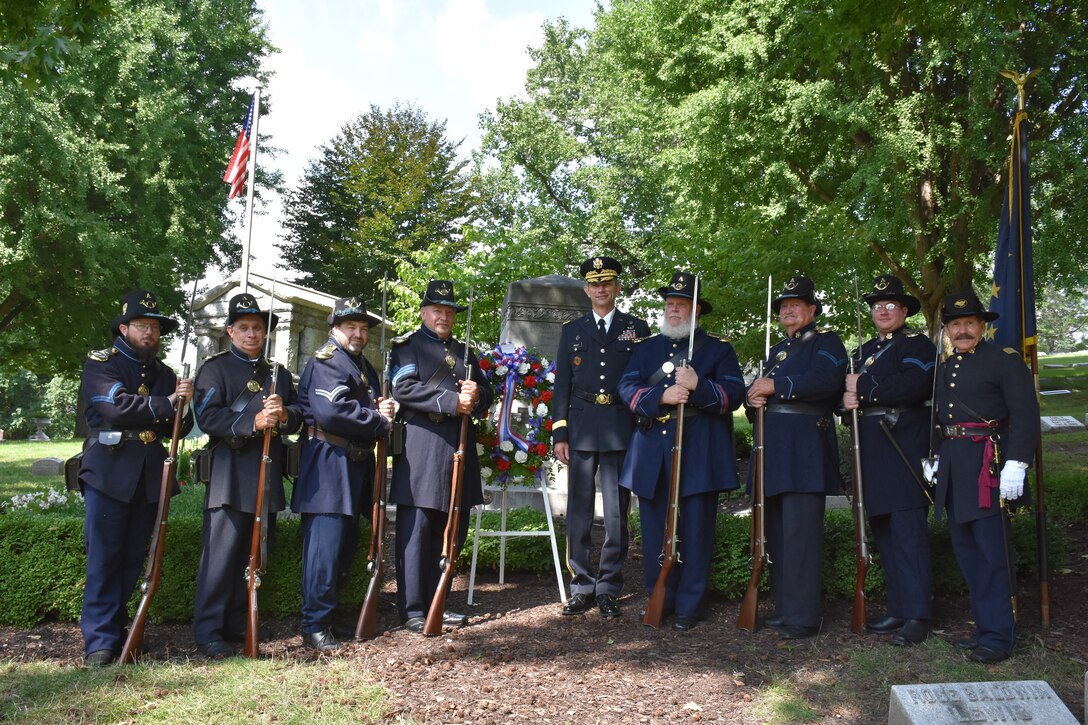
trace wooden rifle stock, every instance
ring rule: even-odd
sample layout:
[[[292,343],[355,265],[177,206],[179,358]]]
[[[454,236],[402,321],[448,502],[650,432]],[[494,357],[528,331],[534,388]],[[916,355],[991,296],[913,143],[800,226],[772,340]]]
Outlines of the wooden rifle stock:
[[[371,577],[355,629],[355,639],[372,640],[376,636],[378,595],[380,591],[384,574],[384,541],[386,525],[386,496],[387,462],[386,458],[387,438],[379,438],[376,445],[376,457],[374,478],[371,537],[368,558],[367,568]],[[389,395],[388,379],[384,379],[382,397],[387,399]]]
[[[756,425],[755,436],[757,440],[754,459],[755,467],[753,482],[751,517],[751,554],[752,570],[748,586],[742,602],[736,626],[750,632],[756,632],[759,595],[758,589],[767,559],[765,525],[765,496],[764,465],[765,405],[756,409]]]
[[[119,657],[120,663],[134,663],[141,645],[151,602],[157,591],[161,577],[172,490],[176,477],[179,440],[181,436],[181,427],[186,411],[187,398],[178,398],[168,455],[164,461],[156,516],[157,524],[151,543],[146,566],[141,587],[142,595]],[[189,365],[184,363],[182,378],[186,380],[189,376]]]
[[[427,636],[441,635],[445,610],[446,595],[454,574],[460,525],[460,514],[463,486],[465,455],[469,440],[469,429],[470,415],[462,413],[459,443],[453,457],[453,469],[451,481],[451,501],[444,537],[442,556],[440,562],[441,576],[426,618],[423,633]]]
[[[667,515],[664,535],[659,574],[648,601],[642,623],[642,625],[659,628],[665,615],[665,604],[668,578],[675,563],[679,562],[678,510],[679,500],[684,416],[684,405],[682,402],[676,409],[676,435],[672,453]]]
[[[259,473],[249,560],[245,573],[248,602],[246,632],[243,652],[246,657],[255,658],[259,656],[259,635],[258,590],[261,585],[261,575],[265,573],[266,563],[265,559],[267,538],[268,469],[271,462],[270,449],[273,436],[273,427],[268,427],[264,431],[262,455]],[[278,372],[278,363],[272,368],[272,377],[269,388],[269,395],[275,395]]]
[[[851,629],[855,633],[862,632],[866,623],[866,603],[864,589],[868,570],[871,562],[865,529],[865,511],[860,448],[859,411],[855,408],[851,413],[851,423],[853,442],[853,486],[854,504],[853,509],[856,545],[855,549],[856,571]]]

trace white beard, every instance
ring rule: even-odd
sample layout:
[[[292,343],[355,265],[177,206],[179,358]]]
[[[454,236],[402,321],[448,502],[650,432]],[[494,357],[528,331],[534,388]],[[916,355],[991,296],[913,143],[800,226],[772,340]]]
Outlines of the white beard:
[[[674,340],[688,339],[691,329],[691,318],[677,325],[670,324],[667,319],[663,319],[660,326],[660,334]],[[698,326],[696,322],[696,330]]]

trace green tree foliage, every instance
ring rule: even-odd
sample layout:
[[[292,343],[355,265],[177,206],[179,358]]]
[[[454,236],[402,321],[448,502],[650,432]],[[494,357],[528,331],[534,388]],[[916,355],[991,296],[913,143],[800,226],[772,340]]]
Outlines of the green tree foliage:
[[[1039,341],[1039,349],[1047,353],[1051,353],[1084,349],[1088,335],[1088,295],[1081,289],[1066,290],[1057,285],[1053,286],[1048,285],[1041,290],[1037,300],[1037,330]]]
[[[258,73],[261,60],[270,50],[254,0],[196,0],[192,2],[113,0],[113,13],[96,25],[94,35],[68,55],[62,74],[33,90],[12,82],[0,82],[0,247],[0,367],[30,367],[37,372],[78,370],[86,350],[109,342],[109,324],[125,291],[139,286],[157,291],[166,310],[183,309],[179,279],[193,279],[215,257],[236,257],[235,246],[223,235],[229,219],[221,176],[246,105],[246,93],[231,90],[232,81]]]
[[[375,106],[345,125],[333,139],[320,148],[320,157],[310,162],[298,187],[288,192],[285,201],[287,234],[284,256],[289,266],[303,274],[301,282],[336,295],[364,294],[370,301],[380,297],[379,284],[384,272],[392,272],[397,261],[411,260],[413,252],[435,246],[460,246],[459,227],[473,216],[476,206],[465,169],[467,162],[457,159],[458,144],[445,138],[445,122],[430,122],[424,112],[411,106],[397,105],[386,112]]]
[[[746,351],[755,353],[768,272],[778,280],[796,271],[808,272],[827,293],[828,322],[845,330],[853,310],[853,270],[865,285],[873,274],[889,270],[903,277],[931,322],[945,292],[971,285],[987,288],[1017,90],[999,71],[1043,70],[1026,89],[1032,140],[1037,275],[1041,279],[1062,270],[1082,282],[1088,200],[1078,191],[1088,180],[1085,149],[1087,57],[1081,51],[1088,26],[1083,8],[1068,2],[859,3],[854,0],[809,0],[803,3],[616,0],[588,34],[558,24],[548,27],[527,84],[528,99],[504,102],[486,123],[485,151],[500,164],[487,174],[505,212],[495,215],[495,227],[519,239],[551,246],[555,261],[569,268],[582,253],[601,248],[628,262],[636,278],[657,282],[674,266],[689,266],[707,273],[707,292],[719,305],[721,331],[746,338]]]
[[[64,0],[60,2],[45,0],[1,0],[0,5],[0,81],[18,80],[32,86],[59,73],[74,43],[86,41],[93,33],[97,23],[111,12],[110,0]]]

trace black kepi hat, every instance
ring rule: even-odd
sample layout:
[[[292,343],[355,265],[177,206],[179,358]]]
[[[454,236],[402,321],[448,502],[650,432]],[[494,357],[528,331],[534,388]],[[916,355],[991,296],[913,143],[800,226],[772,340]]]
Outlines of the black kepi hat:
[[[161,313],[155,293],[145,290],[132,290],[122,298],[121,314],[115,318],[111,324],[111,329],[114,336],[120,336],[120,325],[126,325],[134,319],[147,318],[159,321],[162,334],[167,334],[178,327],[178,322],[174,319]]]
[[[612,258],[603,256],[598,256],[587,259],[580,265],[580,272],[587,282],[592,284],[611,281],[622,274],[622,267],[618,261]]]
[[[278,316],[270,311],[261,311],[256,299],[253,294],[246,292],[234,296],[229,300],[227,326],[233,325],[238,318],[247,315],[256,315],[265,321],[266,327],[266,333],[272,332],[278,324]]]
[[[974,290],[952,293],[944,297],[941,313],[942,324],[957,318],[969,316],[978,316],[984,321],[989,322],[997,319],[1000,314],[984,309]]]
[[[659,293],[663,298],[674,297],[693,299],[695,292],[695,276],[688,272],[675,271],[669,284],[658,289]],[[697,302],[699,306],[699,314],[708,315],[712,313],[713,307],[702,295],[702,287],[700,283],[699,298]]]
[[[869,305],[882,300],[891,300],[897,302],[906,308],[908,317],[915,314],[921,309],[921,304],[918,299],[905,292],[902,281],[893,275],[881,275],[874,279],[871,293],[862,295],[863,300]]]
[[[813,281],[803,275],[794,275],[787,279],[783,287],[783,291],[771,302],[773,311],[778,314],[782,301],[789,299],[800,299],[816,307],[815,316],[819,316],[823,313],[822,303],[817,299]]]
[[[330,327],[345,321],[358,320],[364,320],[368,323],[368,327],[373,327],[379,323],[378,319],[368,313],[364,301],[357,297],[340,298],[335,301],[333,311],[327,316],[327,322]]]
[[[467,306],[457,304],[454,293],[453,282],[448,280],[431,280],[428,284],[427,288],[421,299],[420,306],[433,305],[441,305],[450,307],[459,312],[466,310]]]

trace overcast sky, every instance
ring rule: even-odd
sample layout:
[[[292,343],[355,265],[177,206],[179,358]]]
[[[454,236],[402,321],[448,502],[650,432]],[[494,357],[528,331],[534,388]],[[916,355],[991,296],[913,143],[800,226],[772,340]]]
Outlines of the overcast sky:
[[[532,65],[526,48],[542,44],[542,23],[563,16],[574,26],[592,27],[596,0],[300,0],[259,0],[272,43],[281,50],[267,64],[275,74],[263,93],[270,95],[274,108],[260,119],[260,133],[272,136],[272,145],[283,150],[277,158],[258,154],[258,164],[283,170],[288,187],[296,185],[307,162],[317,156],[317,148],[331,139],[346,122],[367,111],[372,103],[386,110],[398,101],[408,102],[424,111],[432,121],[445,120],[448,139],[463,140],[461,150],[465,158],[479,143],[478,115],[494,106],[497,99],[521,94],[526,71]],[[275,199],[269,214],[254,218],[252,269],[270,272],[271,245],[281,235],[279,199]],[[240,195],[232,204],[245,204]]]

